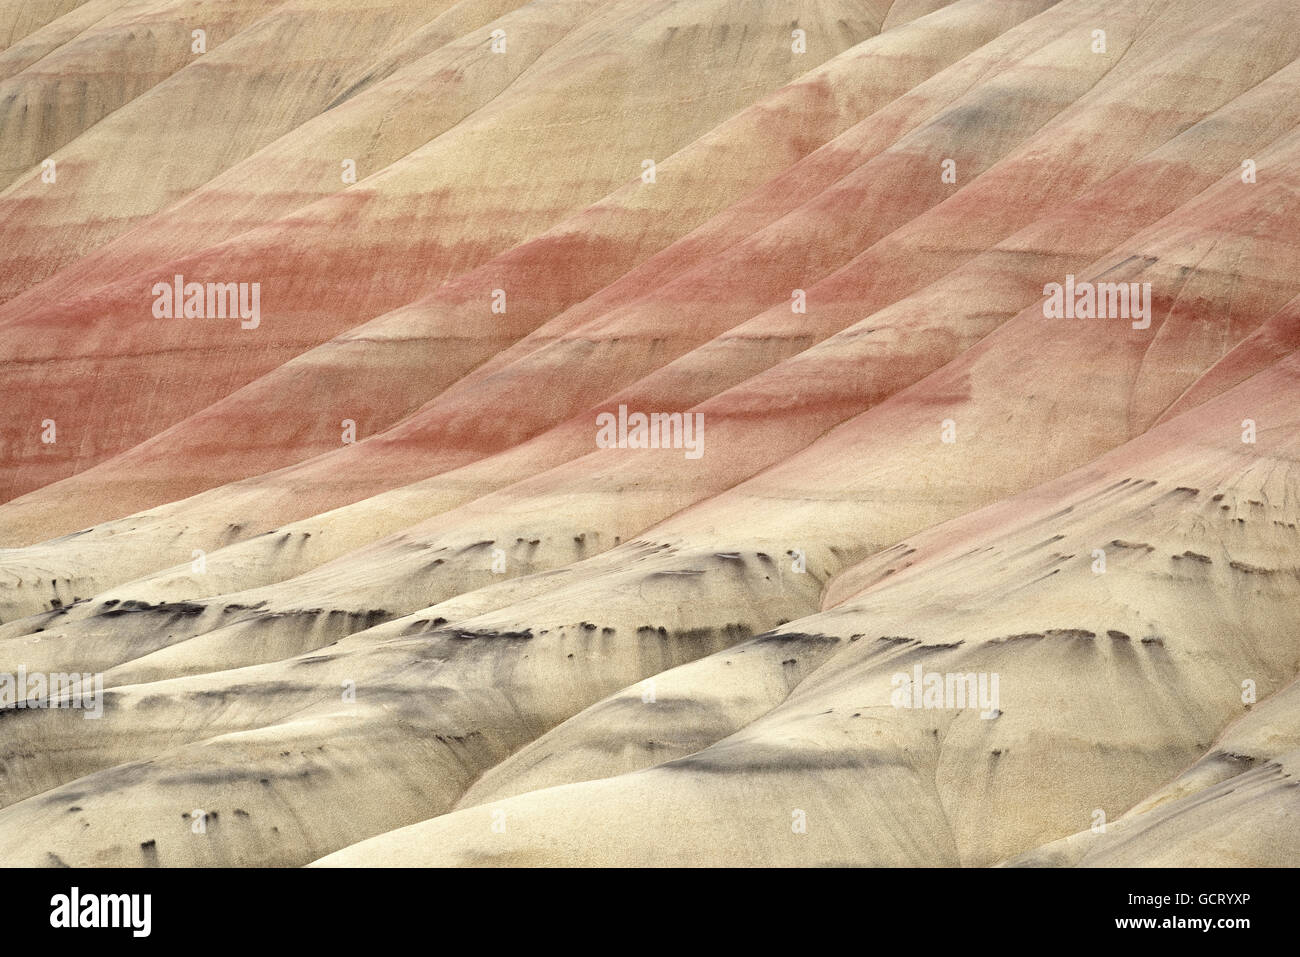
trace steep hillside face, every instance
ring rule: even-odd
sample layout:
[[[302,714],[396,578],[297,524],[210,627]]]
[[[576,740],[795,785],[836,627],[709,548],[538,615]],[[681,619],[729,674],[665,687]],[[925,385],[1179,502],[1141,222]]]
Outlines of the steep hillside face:
[[[68,483],[32,495],[0,511],[6,541],[17,545],[59,534],[340,447],[339,421],[352,417],[366,437],[419,406],[477,366],[487,369],[510,362],[513,344],[532,330],[569,328],[653,287],[656,279],[680,271],[710,253],[725,250],[852,168],[853,153],[821,149],[804,164],[802,155],[960,56],[1045,3],[1000,4],[995,18],[976,5],[961,5],[873,38],[725,122],[722,127],[663,161],[654,185],[635,181],[544,233],[449,282],[416,303],[399,308],[306,353],[176,426],[164,443],[148,442]],[[395,484],[391,468],[365,468],[374,478],[350,493],[356,498]],[[965,88],[971,69],[989,66],[983,59],[942,80],[947,98]],[[508,291],[504,313],[491,311],[493,289]],[[735,201],[773,175],[778,181],[735,206]],[[828,100],[828,85],[854,95],[849,100]],[[644,258],[688,231],[688,235],[645,262]],[[535,348],[531,337],[518,344],[520,354]],[[316,503],[317,511],[342,502],[337,498]],[[269,403],[280,409],[275,418],[261,414]],[[891,112],[906,120],[911,108],[893,108]],[[814,181],[806,171],[815,163],[822,170]],[[481,416],[475,434],[488,428]],[[717,168],[731,172],[720,182]],[[59,509],[44,507],[57,497]]]
[[[0,10],[1,213],[14,240],[0,254],[0,485],[0,706],[0,790],[0,861],[40,865],[740,865],[1113,866],[1295,863],[1300,653],[1300,445],[1300,13],[1290,1],[808,0],[776,6],[693,0],[466,0],[443,2],[222,4],[206,53],[173,49],[207,5],[196,0],[109,5],[92,0],[33,16]],[[232,282],[231,309],[209,317],[207,286]],[[5,698],[5,675],[47,676]]]
[[[25,309],[0,326],[0,350],[20,360],[5,371],[5,392],[29,398],[13,408],[13,422],[63,418],[66,442],[36,449],[15,425],[4,435],[12,449],[9,495],[27,491],[136,444],[334,335],[417,297],[641,175],[643,162],[668,156],[756,97],[802,72],[788,42],[774,43],[775,12],[764,29],[741,30],[749,14],[718,0],[699,5],[569,2],[570,12],[588,12],[504,92],[488,98],[482,109],[377,171],[361,169],[352,187],[337,173],[331,196],[202,250],[150,262],[132,262],[97,281],[81,278],[71,299],[50,294],[51,305]],[[191,100],[214,96],[205,74],[222,69],[229,43],[134,109],[114,114],[128,129],[155,128],[155,113],[185,123],[206,143],[215,132],[190,116]],[[155,287],[186,275],[195,283],[245,283],[249,293],[238,305],[224,300],[198,322],[161,322]],[[822,37],[823,53],[833,53],[876,28],[856,4],[809,2],[807,15],[815,37],[845,19],[838,41]],[[265,111],[282,100],[297,102],[274,78],[250,77],[230,64],[240,100]],[[130,205],[139,190],[149,194],[125,216],[154,211],[166,200],[167,177],[149,176],[138,188],[118,193]],[[313,70],[308,75],[322,107],[347,87],[342,77],[329,85]],[[476,57],[512,57],[507,29],[505,53],[492,53],[492,31],[484,27],[476,38]],[[363,43],[355,29],[328,31],[333,43]],[[101,154],[126,163],[119,140],[98,143]],[[248,152],[267,141],[255,133],[234,148]],[[80,177],[93,189],[114,176],[106,172]],[[651,43],[667,44],[655,59],[639,55]],[[375,19],[390,28],[395,16],[377,9]],[[144,377],[148,390],[129,389],[131,377]],[[248,42],[280,43],[256,30]],[[88,136],[93,142],[110,129],[102,122]],[[305,44],[318,27],[294,32]],[[484,314],[491,317],[491,289],[486,289]],[[197,163],[185,161],[186,175],[196,175]],[[257,64],[277,58],[247,53]],[[179,143],[183,157],[196,145]],[[252,283],[264,297],[252,302]],[[664,69],[675,61],[692,69]],[[511,131],[506,145],[497,130]]]

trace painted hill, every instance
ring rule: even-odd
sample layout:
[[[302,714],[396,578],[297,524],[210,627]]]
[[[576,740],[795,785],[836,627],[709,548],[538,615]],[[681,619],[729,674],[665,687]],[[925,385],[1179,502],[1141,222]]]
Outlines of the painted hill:
[[[0,369],[9,403],[0,432],[0,674],[100,676],[99,719],[65,708],[0,709],[0,861],[41,865],[1272,865],[1294,862],[1300,548],[1296,462],[1300,403],[1300,13],[1287,0],[1133,5],[1115,0],[809,0],[772,6],[584,0],[347,4],[136,3],[102,11],[93,1],[0,25],[0,169],[13,168],[0,208],[15,240],[0,257]],[[258,313],[184,316],[185,282],[260,284]],[[210,49],[189,53],[190,26],[211,12]],[[638,441],[637,414],[653,415],[654,448]],[[32,103],[59,122],[29,122]]]

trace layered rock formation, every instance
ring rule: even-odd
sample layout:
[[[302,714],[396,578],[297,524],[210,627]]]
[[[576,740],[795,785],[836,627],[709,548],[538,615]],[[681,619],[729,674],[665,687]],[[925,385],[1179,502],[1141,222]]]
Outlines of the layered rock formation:
[[[1300,452],[1300,14],[1289,1],[807,0],[778,4],[572,0],[266,4],[85,3],[0,18],[0,212],[12,241],[0,253],[0,368],[8,407],[0,429],[0,675],[88,675],[57,709],[31,685],[22,709],[0,710],[0,862],[80,865],[1193,865],[1295,863]],[[203,286],[188,316],[186,282],[234,284],[230,308],[214,318]],[[1053,287],[1069,290],[1069,318],[1052,308]]]

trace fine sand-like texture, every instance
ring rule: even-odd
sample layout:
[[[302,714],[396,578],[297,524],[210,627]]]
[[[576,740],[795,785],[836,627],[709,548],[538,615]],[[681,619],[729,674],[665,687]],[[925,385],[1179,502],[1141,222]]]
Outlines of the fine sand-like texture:
[[[61,0],[0,3],[0,797],[0,865],[1291,866],[1300,861],[1300,10],[1293,0],[664,0]]]

